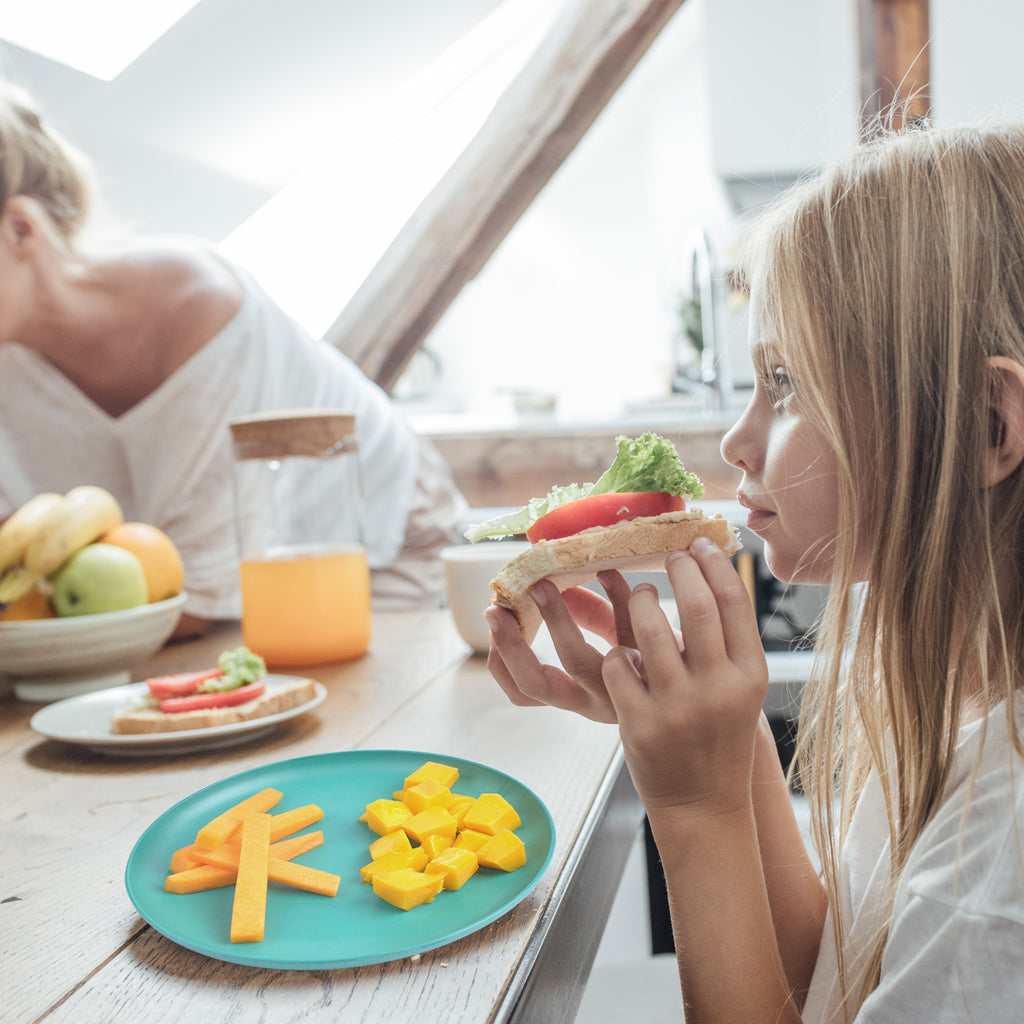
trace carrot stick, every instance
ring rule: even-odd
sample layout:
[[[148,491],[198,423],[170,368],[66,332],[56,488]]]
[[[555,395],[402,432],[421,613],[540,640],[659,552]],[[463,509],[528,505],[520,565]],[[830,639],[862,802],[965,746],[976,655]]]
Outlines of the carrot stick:
[[[323,818],[324,812],[320,807],[314,804],[310,804],[273,815],[271,826],[271,843],[276,842]]]
[[[173,853],[169,863],[168,870],[170,874],[179,873],[191,868],[197,867],[202,863],[195,855],[196,848],[194,843],[181,848]]]
[[[341,883],[338,875],[293,862],[273,858],[268,861],[268,876],[271,881],[331,897],[335,896]]]
[[[268,880],[333,897],[340,884],[340,876],[304,865],[290,863],[292,858],[322,843],[323,832],[316,832],[288,838],[270,846],[267,871]],[[239,864],[239,849],[232,844],[226,843],[216,850],[200,853],[208,866],[228,870]]]
[[[224,843],[215,850],[209,851],[192,847],[182,848],[187,851],[195,850],[196,857],[205,858],[170,874],[165,882],[165,891],[177,894],[190,894],[235,884],[240,847],[232,843]],[[268,848],[271,858],[285,862],[323,843],[323,831],[317,831],[297,836],[293,836],[273,844]]]
[[[267,856],[286,861],[323,844],[323,831],[317,831],[283,839],[270,845]],[[205,850],[197,851],[196,855],[204,864],[237,869],[239,862],[241,848],[233,843],[225,843],[213,850]]]
[[[221,867],[208,864],[201,864],[194,867],[185,869],[169,875],[165,881],[164,890],[172,894],[185,895],[234,885],[237,877],[237,869]]]
[[[263,940],[265,928],[265,917],[268,879],[267,872],[271,815],[264,813],[247,814],[242,823],[242,840],[232,910],[230,933],[231,942],[258,942]]]
[[[197,834],[195,844],[203,848],[212,849],[228,839],[240,825],[243,819],[249,814],[266,812],[282,798],[283,794],[275,789],[267,788],[228,809],[202,827]]]

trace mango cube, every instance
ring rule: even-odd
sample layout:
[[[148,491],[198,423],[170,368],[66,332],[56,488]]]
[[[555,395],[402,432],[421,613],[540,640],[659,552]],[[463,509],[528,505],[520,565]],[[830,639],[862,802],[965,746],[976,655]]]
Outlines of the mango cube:
[[[450,802],[447,808],[456,820],[460,828],[462,827],[464,816],[466,812],[475,802],[475,797],[452,793]]]
[[[410,848],[406,850],[396,850],[373,860],[359,869],[364,883],[370,883],[378,873],[394,871],[407,868],[418,871],[424,870],[428,862],[427,853],[421,848]]]
[[[366,822],[371,829],[379,835],[383,836],[402,827],[403,823],[414,815],[403,802],[385,799],[379,799],[366,805]]]
[[[520,817],[512,805],[501,794],[491,793],[483,793],[467,810],[462,819],[462,827],[486,833],[493,836],[505,829],[512,830],[518,828],[521,823]]]
[[[440,874],[428,874],[408,868],[378,873],[373,876],[373,890],[375,894],[399,909],[407,911],[432,901],[444,886],[444,876]]]
[[[504,829],[495,835],[477,851],[477,856],[480,866],[511,872],[525,865],[527,860],[524,842],[515,833],[508,829]]]
[[[412,840],[421,844],[431,835],[440,834],[454,839],[457,831],[457,824],[455,819],[445,808],[429,808],[411,816],[401,822],[401,826]]]
[[[451,793],[448,787],[444,786],[432,779],[428,779],[404,790],[403,801],[414,814],[432,807],[447,808],[451,802]]]
[[[405,778],[403,789],[407,790],[423,781],[430,779],[450,789],[459,776],[458,768],[428,761],[410,775]]]
[[[444,879],[444,889],[451,891],[459,889],[478,869],[479,865],[477,856],[473,851],[463,848],[450,847],[429,862],[425,869],[427,874],[441,874]]]
[[[398,851],[408,851],[412,849],[411,843],[405,831],[400,828],[394,831],[382,836],[369,845],[370,859],[378,859],[390,853]]]
[[[453,842],[453,838],[439,833],[427,836],[419,848],[425,852],[428,860],[432,860],[444,851],[452,846]]]
[[[485,833],[470,829],[462,829],[457,835],[453,845],[458,848],[467,849],[476,852],[493,837]]]

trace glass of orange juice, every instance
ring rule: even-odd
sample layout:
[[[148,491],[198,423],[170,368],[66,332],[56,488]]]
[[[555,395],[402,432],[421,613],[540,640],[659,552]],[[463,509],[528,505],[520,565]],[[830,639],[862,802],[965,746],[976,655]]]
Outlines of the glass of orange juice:
[[[362,503],[354,416],[342,412],[303,410],[260,414],[231,422],[235,459],[235,496],[240,555],[243,643],[274,668],[348,660],[365,654],[371,638],[370,576],[365,548],[361,541]]]

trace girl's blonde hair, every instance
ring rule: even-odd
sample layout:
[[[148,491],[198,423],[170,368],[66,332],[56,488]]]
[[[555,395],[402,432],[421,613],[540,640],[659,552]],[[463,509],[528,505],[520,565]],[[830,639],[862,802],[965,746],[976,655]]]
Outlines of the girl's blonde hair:
[[[749,284],[757,291],[781,359],[816,412],[837,455],[840,518],[829,602],[819,632],[817,668],[802,705],[797,758],[799,775],[814,807],[814,833],[830,897],[846,1014],[851,1016],[877,982],[888,925],[876,936],[865,971],[844,964],[837,862],[852,814],[871,768],[877,769],[888,808],[893,891],[914,843],[941,801],[967,700],[992,708],[1003,698],[1017,750],[1024,751],[1014,725],[1012,700],[1024,657],[1024,474],[1019,469],[995,489],[984,485],[985,450],[999,436],[991,389],[998,384],[984,361],[999,354],[1024,363],[1024,126],[994,126],[915,130],[866,143],[852,158],[796,189],[760,224],[747,251]]]
[[[52,226],[64,241],[69,242],[84,228],[92,210],[95,188],[92,167],[80,153],[44,122],[28,95],[16,87],[0,83],[0,211],[14,195],[26,196],[36,201],[49,218]]]

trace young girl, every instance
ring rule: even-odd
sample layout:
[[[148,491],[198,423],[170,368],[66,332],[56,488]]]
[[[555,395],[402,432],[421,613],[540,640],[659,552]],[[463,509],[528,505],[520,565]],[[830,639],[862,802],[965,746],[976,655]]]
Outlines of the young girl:
[[[418,436],[383,393],[334,347],[310,337],[241,269],[230,265],[208,244],[189,238],[120,237],[85,241],[93,193],[90,168],[46,123],[24,92],[0,87],[0,520],[39,491],[65,491],[80,483],[100,484],[118,497],[127,518],[163,527],[183,554],[189,598],[178,634],[201,633],[211,620],[239,616],[238,567],[232,498],[232,457],[228,421],[243,414],[287,408],[336,408],[355,413],[367,506],[365,537],[376,606],[437,606],[444,592],[438,551],[455,540],[465,504],[437,450]]]
[[[666,560],[682,626],[674,635],[650,586],[629,587],[613,573],[602,579],[611,601],[541,583],[534,592],[564,667],[543,666],[522,642],[510,614],[491,608],[491,670],[515,704],[551,704],[619,725],[627,763],[648,815],[666,873],[687,1024],[709,1021],[998,1021],[1018,1019],[1024,995],[1024,696],[1024,319],[1024,126],[910,132],[880,140],[791,194],[760,224],[747,251],[752,351],[759,381],[746,412],[723,440],[723,456],[744,473],[738,496],[779,580],[832,585],[801,713],[798,747],[799,777],[811,800],[820,880],[804,851],[761,707],[768,678],[752,609],[726,556],[701,542]],[[580,626],[617,643],[604,657],[584,640]]]

